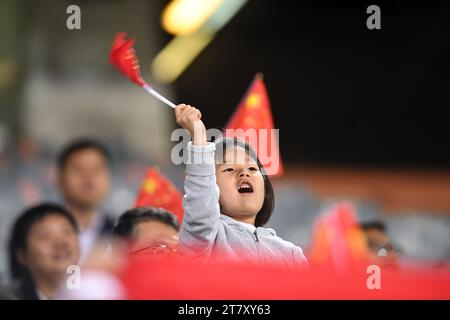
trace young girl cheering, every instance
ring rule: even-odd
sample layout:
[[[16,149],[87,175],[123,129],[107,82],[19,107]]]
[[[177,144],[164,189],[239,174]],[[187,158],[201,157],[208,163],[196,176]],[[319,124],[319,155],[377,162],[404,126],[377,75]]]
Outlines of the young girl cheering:
[[[175,108],[176,123],[190,132],[192,140],[187,147],[189,161],[186,166],[187,175],[184,184],[185,194],[183,202],[184,216],[180,233],[180,243],[185,253],[195,256],[234,259],[246,261],[278,263],[293,265],[304,265],[306,261],[301,248],[278,237],[273,229],[261,227],[269,220],[274,208],[274,195],[270,181],[256,155],[247,143],[237,138],[225,138],[213,143],[207,142],[205,126],[201,120],[201,114],[199,110],[189,105],[181,104]]]

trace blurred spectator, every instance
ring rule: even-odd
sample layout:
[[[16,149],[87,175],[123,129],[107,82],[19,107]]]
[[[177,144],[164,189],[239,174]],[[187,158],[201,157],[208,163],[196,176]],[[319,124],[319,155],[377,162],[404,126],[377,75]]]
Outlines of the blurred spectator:
[[[60,154],[58,160],[58,178],[60,190],[66,204],[70,210],[78,224],[80,230],[79,239],[80,237],[81,261],[88,254],[95,242],[99,237],[110,234],[113,226],[113,221],[101,209],[101,205],[110,191],[111,185],[110,156],[108,151],[105,146],[94,140],[88,139],[84,139],[73,142],[65,147]]]
[[[179,226],[175,215],[160,208],[148,207],[142,207],[129,210],[122,214],[114,227],[113,231],[115,235],[131,240],[131,249],[132,253],[146,254],[149,253],[169,253],[177,251],[179,243],[178,236]]]
[[[58,205],[49,203],[44,203],[28,209],[18,218],[14,226],[10,242],[10,268],[13,284],[5,291],[4,296],[18,299],[43,300],[54,298],[59,288],[65,279],[68,266],[77,264],[79,259],[79,244],[77,236],[78,231],[76,223],[72,215],[64,208]]]
[[[122,241],[116,241],[113,239],[104,239],[96,241],[81,265],[81,276],[79,286],[75,289],[63,285],[58,292],[55,299],[62,300],[116,300],[125,298],[125,289],[119,276],[128,264],[129,257],[127,248]],[[112,245],[115,250],[110,250]]]
[[[394,247],[390,238],[386,231],[386,227],[384,223],[380,221],[372,221],[361,224],[361,228],[365,234],[369,251],[369,261],[374,264],[387,268],[393,269],[397,269],[398,267],[399,250]]]
[[[64,287],[57,298],[74,300],[85,299],[125,299],[125,289],[118,274],[122,272],[128,260],[131,248],[131,254],[148,255],[161,254],[165,255],[178,252],[178,234],[179,226],[175,215],[160,208],[148,207],[141,207],[126,211],[119,218],[114,227],[113,232],[117,239],[112,239],[111,246],[106,247],[105,243],[97,242],[82,264],[83,274],[80,290],[70,290]]]

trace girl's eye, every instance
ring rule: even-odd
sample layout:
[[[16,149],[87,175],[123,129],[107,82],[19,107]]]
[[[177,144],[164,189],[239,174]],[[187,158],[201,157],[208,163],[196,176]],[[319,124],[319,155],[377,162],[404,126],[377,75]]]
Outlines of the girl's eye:
[[[223,172],[232,172],[233,170],[233,168],[226,168],[228,169],[224,169]]]
[[[255,167],[249,167],[249,170],[252,171],[257,171],[259,170]]]

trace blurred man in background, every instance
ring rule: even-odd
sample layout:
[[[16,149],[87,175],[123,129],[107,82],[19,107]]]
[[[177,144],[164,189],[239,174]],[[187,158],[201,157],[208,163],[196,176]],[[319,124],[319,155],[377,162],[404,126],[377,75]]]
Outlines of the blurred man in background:
[[[178,251],[179,241],[178,236],[179,226],[175,215],[161,208],[147,207],[142,207],[129,210],[122,214],[114,227],[114,235],[115,235],[130,241],[131,247],[131,252],[137,254],[170,253]]]
[[[65,147],[60,154],[58,160],[58,183],[60,191],[65,203],[74,217],[80,229],[79,237],[80,241],[81,257],[81,262],[97,240],[102,236],[106,236],[112,232],[113,220],[106,215],[101,209],[101,205],[109,193],[111,185],[110,156],[108,151],[105,146],[95,140],[87,139],[81,139],[73,142]]]
[[[365,235],[369,252],[369,259],[370,263],[378,265],[381,267],[392,269],[398,269],[398,250],[394,246],[388,234],[387,235],[386,227],[384,223],[380,221],[372,221],[365,223],[361,224],[361,228]]]

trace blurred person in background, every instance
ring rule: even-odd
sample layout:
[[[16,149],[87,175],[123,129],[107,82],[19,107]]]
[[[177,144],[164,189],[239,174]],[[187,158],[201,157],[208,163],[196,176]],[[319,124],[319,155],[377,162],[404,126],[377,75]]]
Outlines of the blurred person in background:
[[[395,248],[392,243],[391,239],[387,233],[385,224],[380,221],[372,221],[370,222],[362,223],[361,226],[366,238],[368,250],[368,255],[370,263],[378,265],[386,268],[393,269],[397,269],[399,265],[398,261],[399,259],[399,250]]]
[[[10,270],[13,282],[4,292],[10,299],[44,300],[53,299],[64,282],[67,275],[67,268],[71,265],[76,265],[79,260],[79,253],[78,230],[76,222],[72,215],[64,208],[56,204],[48,203],[43,203],[28,209],[16,220],[10,240],[9,246]]]
[[[80,139],[69,144],[62,150],[58,158],[58,184],[60,191],[65,203],[74,217],[80,229],[79,235],[81,255],[81,261],[85,258],[96,241],[100,238],[111,234],[114,221],[102,211],[101,206],[110,191],[111,185],[110,155],[106,147],[99,142],[91,139]]]
[[[131,253],[136,254],[161,253],[168,253],[177,252],[179,243],[178,236],[179,226],[175,215],[161,208],[147,207],[141,207],[139,208],[131,209],[123,213],[119,218],[113,230],[114,235],[130,241],[131,249]]]
[[[178,233],[179,227],[176,216],[162,208],[146,207],[141,207],[128,210],[120,216],[113,230],[114,237],[109,244],[100,241],[96,243],[82,264],[83,275],[80,290],[70,290],[64,287],[57,298],[70,300],[91,299],[104,299],[109,300],[124,299],[126,290],[119,275],[123,272],[130,258],[129,254],[136,255],[145,255],[152,256],[161,254],[165,257],[170,254],[178,252]]]

